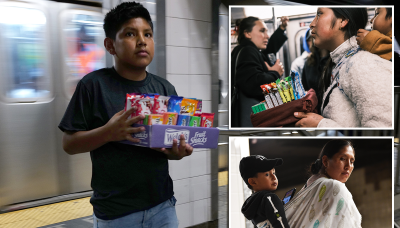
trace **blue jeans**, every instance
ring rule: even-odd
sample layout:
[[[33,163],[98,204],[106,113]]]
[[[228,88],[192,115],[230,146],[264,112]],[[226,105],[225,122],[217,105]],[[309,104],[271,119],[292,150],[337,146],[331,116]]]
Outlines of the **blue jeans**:
[[[176,200],[174,196],[170,199],[154,207],[147,210],[137,212],[127,215],[123,217],[112,220],[104,220],[97,218],[93,213],[93,220],[94,228],[156,228],[160,227],[165,228],[177,228],[179,224],[176,213],[175,206]]]

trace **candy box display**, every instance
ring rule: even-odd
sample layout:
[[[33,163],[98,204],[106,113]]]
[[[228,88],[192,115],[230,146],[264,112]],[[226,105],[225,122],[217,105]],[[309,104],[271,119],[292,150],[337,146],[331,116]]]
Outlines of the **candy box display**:
[[[186,98],[174,95],[170,96],[162,96],[158,94],[150,94],[132,93],[126,94],[125,103],[125,111],[131,108],[137,108],[129,118],[140,115],[146,117],[132,126],[143,126],[145,131],[131,135],[141,140],[138,144],[128,141],[122,141],[122,143],[154,148],[171,148],[173,143],[173,139],[177,139],[179,145],[179,138],[182,133],[185,137],[185,142],[196,148],[216,148],[218,144],[219,129],[213,127],[214,117],[214,113],[206,113],[202,112],[202,100],[194,98]]]
[[[120,142],[122,143],[145,147],[156,148],[172,148],[173,139],[178,139],[178,146],[179,144],[179,138],[182,133],[185,138],[186,143],[188,143],[194,148],[217,148],[218,144],[219,129],[215,128],[197,127],[186,126],[170,125],[147,125],[135,124],[132,126],[136,127],[143,126],[145,129],[145,131],[138,133],[132,134],[133,137],[140,139],[140,143],[134,143],[126,140]]]

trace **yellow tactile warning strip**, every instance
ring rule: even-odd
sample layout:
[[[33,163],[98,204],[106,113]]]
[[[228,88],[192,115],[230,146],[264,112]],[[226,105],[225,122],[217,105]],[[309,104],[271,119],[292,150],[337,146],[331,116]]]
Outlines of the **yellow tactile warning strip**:
[[[31,228],[44,226],[66,221],[83,217],[88,216],[93,214],[93,210],[92,206],[89,201],[91,197],[88,197],[79,199],[63,202],[22,210],[3,214],[0,214],[0,228]]]
[[[92,206],[89,201],[90,197],[84,198],[68,201],[22,210],[7,213],[3,214],[0,214],[0,228],[32,228],[44,226],[67,221],[70,220],[88,216],[93,214],[93,210]],[[218,186],[224,186],[228,184],[228,171],[223,171],[218,173]]]

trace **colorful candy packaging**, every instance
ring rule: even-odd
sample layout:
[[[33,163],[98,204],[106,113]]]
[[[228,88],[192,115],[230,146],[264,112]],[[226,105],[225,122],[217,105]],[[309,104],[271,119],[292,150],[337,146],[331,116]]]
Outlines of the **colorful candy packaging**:
[[[276,83],[271,83],[272,88],[271,93],[275,96],[278,103],[278,105],[282,105],[283,103],[282,99],[279,93]]]
[[[163,120],[164,116],[163,114],[150,114],[148,118],[148,125],[161,125],[163,124]]]
[[[193,116],[197,108],[198,101],[194,99],[183,98],[181,104],[181,108],[179,114],[182,115],[188,115]]]
[[[184,115],[178,115],[177,125],[182,126],[189,126],[190,121],[191,117],[192,116]]]
[[[202,99],[194,99],[198,101],[195,113],[195,115],[198,114],[202,114]]]
[[[294,90],[292,85],[291,78],[290,76],[289,76],[285,78],[286,83],[288,87],[290,95],[292,100],[297,100],[297,96],[294,95]]]
[[[201,125],[199,126],[209,128],[213,127],[214,113],[202,113],[201,116]]]
[[[292,70],[291,72],[290,77],[292,88],[293,86],[293,90],[294,96],[297,98],[295,99],[299,99],[302,97],[299,97],[299,95],[297,91],[296,86],[294,79],[295,74],[292,74]]]
[[[299,96],[299,98],[303,98],[306,94],[299,75],[298,72],[295,72],[295,76],[294,80],[295,82],[296,90]]]
[[[162,114],[164,115],[163,118],[163,124],[166,125],[176,125],[177,121],[178,114],[176,113],[167,112]]]
[[[154,102],[153,111],[154,114],[161,114],[167,112],[168,112],[168,99],[169,101],[170,97],[160,95],[160,96],[154,98]]]
[[[260,87],[262,88],[266,103],[268,107],[268,108],[272,108],[275,107],[271,98],[269,94],[268,88],[266,83],[265,85],[261,85]]]
[[[290,102],[291,101],[291,97],[288,89],[286,85],[285,81],[281,80],[280,83],[279,83],[283,91],[283,93],[287,102]]]
[[[143,125],[149,125],[149,115],[145,115],[145,118],[143,120]]]
[[[143,98],[150,98],[151,100],[151,104],[153,108],[154,105],[155,99],[159,97],[159,94],[155,93],[145,93],[144,95],[143,93]],[[152,112],[154,111],[152,110],[151,110]]]
[[[167,111],[169,112],[173,112],[180,113],[181,108],[181,104],[183,97],[175,96],[170,96],[169,100],[168,101],[168,106]]]
[[[201,117],[197,116],[190,116],[190,119],[189,126],[196,127],[200,127],[201,121]]]
[[[269,93],[269,95],[275,107],[279,106],[280,105],[277,100],[275,94],[273,94],[272,88],[273,88],[271,84],[267,84],[266,86],[268,90],[267,90]]]
[[[277,79],[276,82],[276,86],[278,90],[278,91],[283,103],[287,103],[287,101],[283,93],[283,90],[280,84],[280,79]]]
[[[133,107],[134,103],[135,100],[139,98],[142,98],[142,95],[139,93],[129,93],[131,94],[126,94],[125,107],[124,111],[125,111]]]

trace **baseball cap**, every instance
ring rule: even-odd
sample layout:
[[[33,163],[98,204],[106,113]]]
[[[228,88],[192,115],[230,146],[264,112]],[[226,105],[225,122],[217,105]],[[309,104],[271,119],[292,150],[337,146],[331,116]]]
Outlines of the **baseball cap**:
[[[265,157],[261,155],[250,155],[252,156],[245,157],[241,159],[239,166],[240,173],[243,179],[246,183],[248,186],[248,178],[254,177],[257,173],[262,172],[266,172],[271,170],[276,166],[282,165],[283,163],[283,159],[279,158],[272,159],[268,159]]]

